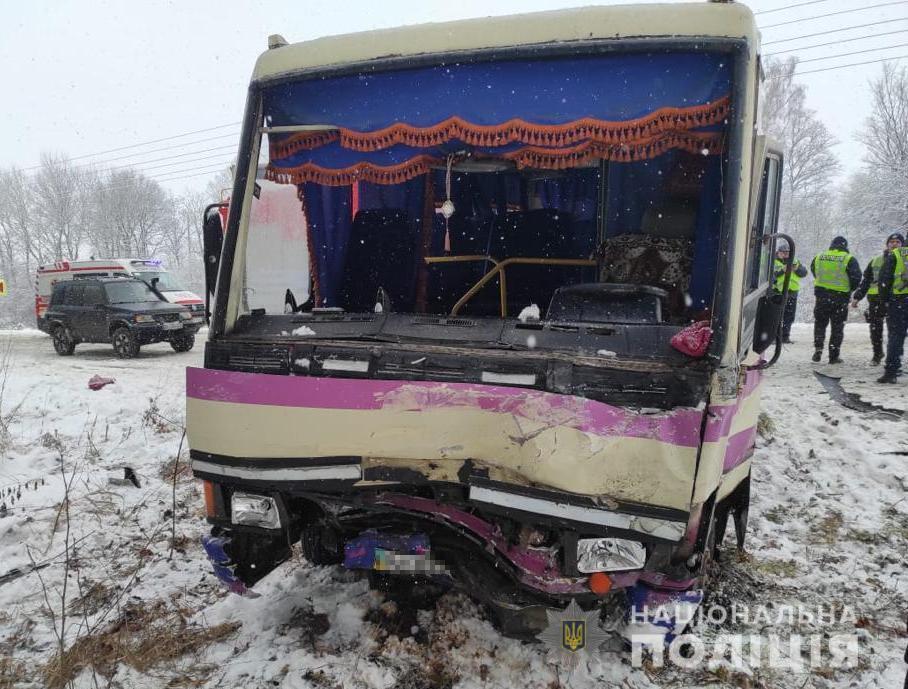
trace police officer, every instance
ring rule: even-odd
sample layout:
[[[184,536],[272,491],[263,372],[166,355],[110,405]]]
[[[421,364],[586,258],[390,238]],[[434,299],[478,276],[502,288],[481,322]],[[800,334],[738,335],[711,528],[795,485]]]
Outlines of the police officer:
[[[870,336],[873,352],[872,365],[878,365],[884,357],[883,340],[883,327],[886,315],[886,304],[879,296],[879,282],[880,272],[885,258],[892,251],[904,245],[904,239],[900,233],[893,233],[887,238],[886,247],[882,254],[876,256],[868,263],[860,286],[853,296],[852,307],[857,308],[858,304],[866,295],[869,306],[866,316],[870,329]]]
[[[908,324],[908,248],[903,245],[892,251],[885,258],[881,267],[879,283],[880,297],[886,305],[888,334],[886,358],[883,376],[876,382],[883,383],[896,383],[901,370],[901,363]]]
[[[789,282],[789,290],[788,299],[784,307],[782,329],[782,339],[783,343],[791,344],[790,335],[791,326],[795,319],[798,295],[800,287],[800,279],[807,276],[807,268],[799,260],[795,259],[792,266],[792,271]],[[773,289],[777,294],[781,294],[783,290],[785,271],[789,256],[789,245],[783,241],[778,246],[774,263],[774,282]]]
[[[841,363],[840,352],[851,293],[859,287],[861,280],[861,271],[857,260],[849,253],[847,240],[841,236],[836,236],[832,241],[828,250],[815,256],[811,265],[811,271],[815,279],[814,338],[815,351],[812,360],[817,363],[821,360],[824,344],[827,325],[831,323],[831,330],[829,346],[829,364]]]

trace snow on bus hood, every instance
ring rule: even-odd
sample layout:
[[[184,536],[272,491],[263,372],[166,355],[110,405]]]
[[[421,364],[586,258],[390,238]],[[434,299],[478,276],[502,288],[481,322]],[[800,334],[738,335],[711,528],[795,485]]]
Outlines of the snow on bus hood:
[[[194,293],[186,291],[163,291],[162,293],[169,303],[184,304],[192,304],[203,303],[202,299]]]

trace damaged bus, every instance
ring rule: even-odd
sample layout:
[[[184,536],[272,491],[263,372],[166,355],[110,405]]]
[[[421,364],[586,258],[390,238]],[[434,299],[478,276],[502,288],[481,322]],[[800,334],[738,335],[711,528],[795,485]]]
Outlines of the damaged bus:
[[[738,3],[705,3],[598,7],[383,30],[291,44],[274,35],[255,66],[248,97],[234,185],[224,227],[218,207],[205,213],[205,256],[211,326],[203,367],[187,370],[187,424],[194,476],[202,480],[211,534],[204,543],[219,578],[243,594],[300,547],[310,562],[364,570],[379,584],[398,577],[461,587],[491,606],[507,629],[543,627],[546,609],[576,601],[585,609],[634,601],[697,600],[729,521],[744,542],[762,370],[777,358],[781,296],[770,287],[782,161],[758,131],[759,35],[750,9]]]

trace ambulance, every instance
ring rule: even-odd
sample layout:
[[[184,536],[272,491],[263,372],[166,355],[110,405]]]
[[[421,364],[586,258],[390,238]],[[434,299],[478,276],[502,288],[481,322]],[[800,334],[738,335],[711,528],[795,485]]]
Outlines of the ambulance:
[[[163,267],[160,259],[141,259],[119,258],[117,259],[98,259],[75,261],[61,261],[38,267],[35,282],[35,310],[38,329],[44,330],[44,315],[47,309],[54,284],[60,281],[91,277],[127,276],[137,278],[155,287],[168,302],[186,306],[193,313],[193,323],[203,323],[205,306],[203,300],[192,292],[185,290],[174,276]]]

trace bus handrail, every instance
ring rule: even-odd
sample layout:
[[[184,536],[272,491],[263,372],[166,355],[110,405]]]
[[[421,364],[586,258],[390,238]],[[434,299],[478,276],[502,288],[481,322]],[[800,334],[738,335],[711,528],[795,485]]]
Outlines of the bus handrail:
[[[511,257],[494,263],[494,267],[479,279],[453,306],[450,314],[452,317],[457,315],[462,307],[490,281],[497,275],[500,275],[500,313],[502,318],[507,317],[507,296],[504,270],[511,265],[540,265],[563,266],[582,266],[586,267],[599,265],[595,259],[575,259],[524,257]],[[456,259],[461,257],[426,257],[426,262],[445,262],[434,259]],[[471,257],[474,261],[477,257]]]

